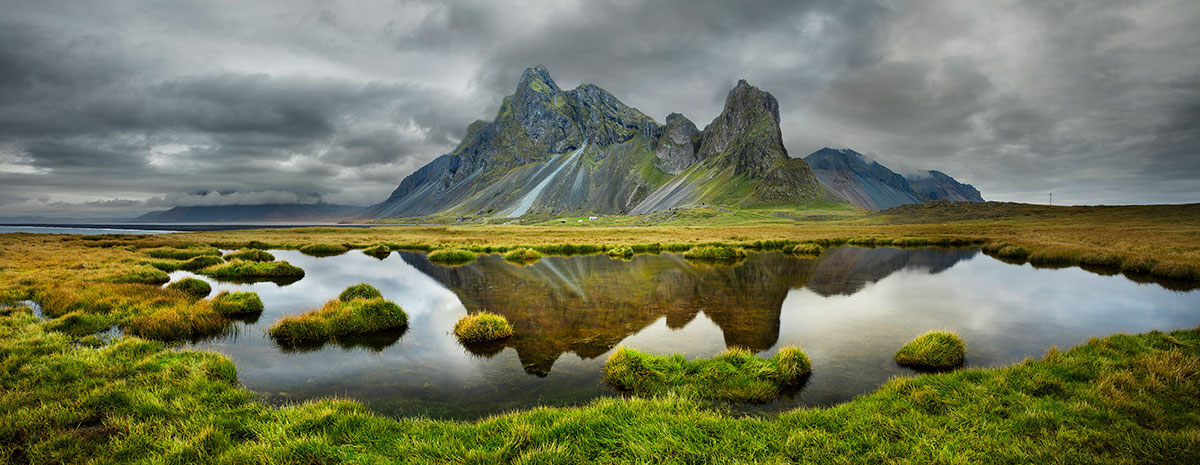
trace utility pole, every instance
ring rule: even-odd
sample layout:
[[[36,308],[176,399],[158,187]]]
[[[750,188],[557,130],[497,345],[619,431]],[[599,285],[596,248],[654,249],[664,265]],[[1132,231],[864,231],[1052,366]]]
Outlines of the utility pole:
[[[1050,193],[1049,194],[1049,205],[1051,206],[1053,205],[1052,200],[1052,196],[1053,196],[1052,192]]]

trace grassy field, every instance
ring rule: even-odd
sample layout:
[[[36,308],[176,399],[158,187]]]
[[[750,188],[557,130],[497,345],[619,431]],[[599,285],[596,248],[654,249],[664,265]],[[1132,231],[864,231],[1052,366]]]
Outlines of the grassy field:
[[[704,209],[527,226],[491,225],[273,229],[141,236],[0,235],[0,409],[0,461],[8,463],[264,463],[268,462],[443,463],[694,463],[712,461],[755,463],[901,462],[918,463],[1197,463],[1200,457],[1200,330],[1113,336],[1064,352],[1051,350],[1044,359],[1005,368],[972,369],[891,381],[874,393],[830,409],[800,409],[772,419],[736,418],[678,393],[658,397],[599,400],[586,407],[519,412],[470,423],[379,418],[354,401],[330,399],[281,408],[267,406],[237,385],[235,365],[218,354],[176,350],[163,343],[105,333],[111,326],[149,339],[189,339],[222,332],[230,323],[211,301],[162,287],[166,273],[200,257],[216,257],[222,249],[297,249],[319,243],[322,249],[432,250],[457,248],[480,254],[529,248],[539,254],[600,253],[625,247],[634,253],[681,252],[702,244],[821,253],[818,245],[911,246],[972,241],[1001,259],[1045,266],[1076,266],[1194,289],[1200,279],[1200,205],[1125,207],[1054,207],[991,203],[979,205],[935,203],[877,212],[736,211]],[[42,322],[18,303],[37,300],[50,320]],[[237,262],[243,266],[279,267],[282,262]]]

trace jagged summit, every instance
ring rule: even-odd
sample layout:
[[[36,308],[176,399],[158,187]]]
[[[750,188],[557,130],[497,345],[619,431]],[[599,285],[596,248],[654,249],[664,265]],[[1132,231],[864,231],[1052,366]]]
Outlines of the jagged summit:
[[[539,216],[592,213],[641,213],[697,204],[751,205],[765,203],[807,203],[815,201],[841,201],[836,194],[822,187],[804,161],[788,157],[779,128],[779,104],[774,97],[742,80],[729,92],[722,113],[702,131],[680,114],[670,114],[665,127],[595,84],[583,84],[567,92],[559,88],[544,65],[525,69],[512,96],[505,97],[494,121],[471,123],[461,143],[452,152],[442,155],[404,179],[388,199],[367,209],[367,217],[476,216],[490,217]]]

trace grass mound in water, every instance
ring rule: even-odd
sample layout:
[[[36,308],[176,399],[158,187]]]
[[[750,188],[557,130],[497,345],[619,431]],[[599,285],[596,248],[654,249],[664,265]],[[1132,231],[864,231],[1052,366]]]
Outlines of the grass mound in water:
[[[717,245],[706,245],[702,246],[693,247],[683,254],[684,258],[698,260],[729,262],[745,259],[747,255],[743,248]]]
[[[462,342],[486,342],[500,339],[513,335],[512,327],[506,318],[500,315],[487,312],[480,312],[461,317],[454,326],[454,333]]]
[[[263,250],[255,249],[245,249],[243,250],[225,255],[225,260],[238,260],[256,262],[270,262],[275,260],[275,256],[270,253]]]
[[[170,281],[170,277],[166,272],[148,265],[137,265],[132,267],[127,271],[111,279],[110,282],[121,283],[154,284],[162,284]]]
[[[428,254],[428,259],[432,262],[447,264],[463,264],[468,263],[476,259],[476,254],[465,249],[439,249]]]
[[[626,259],[626,260],[630,259],[634,256],[635,252],[632,247],[628,246],[620,246],[609,250],[607,253],[608,256],[613,258]]]
[[[358,299],[373,299],[382,298],[382,293],[372,286],[366,283],[362,283],[346,288],[339,296],[338,301],[347,302]]]
[[[345,246],[337,244],[312,244],[301,247],[299,250],[302,254],[319,257],[335,256],[345,253],[350,249]]]
[[[782,249],[785,253],[789,253],[799,255],[820,255],[824,249],[821,245],[814,243],[801,243],[796,245],[787,246]]]
[[[194,278],[185,278],[167,285],[167,288],[181,292],[193,298],[198,299],[205,297],[212,291],[211,286],[206,282],[202,280]]]
[[[542,254],[536,250],[529,248],[519,248],[510,251],[504,255],[504,259],[509,262],[525,264],[536,262],[542,258]]]
[[[227,278],[231,279],[248,278],[293,277],[304,277],[304,271],[284,261],[272,262],[258,262],[234,260],[224,264],[211,267],[200,270],[199,273],[216,278]]]
[[[220,256],[206,255],[198,256],[181,263],[178,267],[179,269],[191,271],[197,271],[212,266],[224,263],[225,262]]]
[[[379,244],[381,245],[376,245],[363,250],[364,254],[380,259],[388,258],[392,252],[391,248],[385,245]]]
[[[923,368],[942,369],[958,367],[964,363],[966,346],[962,339],[956,334],[948,331],[930,331],[919,336],[903,346],[894,356],[894,360],[900,365]]]
[[[606,382],[618,388],[642,396],[652,396],[673,393],[687,397],[736,402],[767,402],[777,397],[783,388],[802,384],[807,374],[811,372],[811,364],[808,358],[800,349],[793,347],[782,347],[774,357],[764,359],[745,349],[733,348],[713,358],[689,361],[679,354],[657,356],[620,346],[607,360],[604,367]]]
[[[368,334],[407,326],[407,316],[401,307],[380,297],[362,298],[354,298],[360,292],[352,292],[347,301],[340,299],[329,300],[323,307],[303,314],[282,318],[269,329],[270,336],[281,341],[292,342],[331,340],[341,336]],[[366,285],[358,285],[346,290],[343,294],[353,288]]]
[[[213,297],[211,304],[214,311],[224,315],[239,315],[259,313],[263,310],[264,306],[262,301],[257,293],[249,291],[224,291]]]

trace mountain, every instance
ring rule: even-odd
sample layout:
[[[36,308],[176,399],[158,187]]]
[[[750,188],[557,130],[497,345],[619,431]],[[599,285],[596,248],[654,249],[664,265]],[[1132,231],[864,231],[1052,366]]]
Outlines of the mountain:
[[[132,222],[159,223],[192,223],[215,222],[268,221],[331,221],[354,217],[362,211],[362,207],[318,203],[316,204],[272,204],[250,205],[198,206],[179,206],[163,211],[150,212],[133,219]]]
[[[926,176],[906,177],[892,171],[878,162],[872,161],[852,150],[824,148],[804,158],[812,168],[818,179],[855,205],[867,209],[884,209],[905,204],[920,203],[931,200],[983,201],[979,191],[970,185],[960,183],[949,176],[939,171],[928,171]]]
[[[570,91],[561,90],[542,65],[525,70],[513,95],[505,97],[494,120],[472,122],[459,146],[407,176],[384,202],[368,208],[362,216],[377,218],[437,216],[443,217],[478,216],[504,218],[594,213],[642,213],[704,203],[731,205],[800,204],[843,201],[837,194],[823,187],[803,160],[789,158],[783,146],[779,128],[778,102],[769,94],[741,81],[728,95],[723,112],[702,131],[680,114],[671,114],[665,127],[594,84],[584,84]]]

